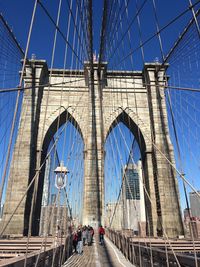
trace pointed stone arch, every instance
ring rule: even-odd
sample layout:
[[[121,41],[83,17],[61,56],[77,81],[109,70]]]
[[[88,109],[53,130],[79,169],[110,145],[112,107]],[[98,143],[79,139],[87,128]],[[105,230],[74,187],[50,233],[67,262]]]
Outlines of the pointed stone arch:
[[[71,109],[71,108],[66,109],[63,107],[64,111],[58,113],[58,109],[57,109],[53,112],[54,116],[48,116],[52,119],[51,120],[49,119],[47,124],[46,125],[45,130],[46,130],[42,145],[41,157],[40,162],[40,167],[45,162],[48,151],[49,146],[54,136],[60,127],[62,127],[66,122],[70,122],[76,129],[79,133],[82,138],[84,144],[83,134],[82,132],[79,124],[74,117],[72,112],[70,113],[69,110],[72,111]],[[46,164],[44,164],[40,171],[39,175],[38,184],[36,203],[35,205],[34,212],[32,220],[32,235],[38,235],[39,233],[39,227],[41,208],[42,199],[44,182],[45,170]],[[30,206],[30,204],[32,200],[32,192],[29,192],[26,199],[24,225],[24,233],[26,236],[27,232],[27,228],[29,224]]]
[[[113,128],[120,122],[124,123],[131,132],[132,132],[136,139],[140,148],[144,179],[145,189],[148,193],[145,196],[146,213],[148,222],[147,232],[154,236],[163,235],[163,229],[168,232],[170,236],[176,236],[180,228],[182,232],[182,225],[181,216],[178,197],[176,180],[174,171],[171,167],[157,150],[153,144],[152,128],[157,127],[158,123],[153,117],[151,123],[152,124],[144,123],[144,117],[142,120],[141,118],[143,114],[139,111],[139,115],[135,112],[136,108],[127,107],[123,108],[119,106],[106,117],[105,124],[105,140]],[[167,178],[168,176],[168,181],[174,185],[169,189],[165,190],[168,185],[165,184],[165,189],[163,181]],[[161,138],[167,138],[168,144],[171,149],[172,145],[169,136],[165,133]],[[172,205],[174,205],[174,209],[169,209],[166,205],[167,201]],[[173,150],[172,148],[167,156],[173,158]],[[165,148],[157,137],[156,143],[158,139],[160,143],[156,144],[159,147]],[[151,109],[147,114],[147,118],[149,118],[151,114]],[[172,201],[171,195],[176,197],[175,201]],[[162,113],[160,110],[160,112],[159,117]],[[166,169],[166,172],[162,171]],[[174,194],[173,190],[176,191]]]
[[[106,140],[108,136],[117,125],[118,123],[122,122],[132,133],[135,137],[137,142],[140,148],[142,158],[143,157],[145,156],[146,148],[146,144],[144,136],[142,132],[143,129],[141,130],[137,123],[133,120],[133,115],[132,117],[130,116],[131,114],[129,109],[123,110],[125,109],[119,108],[119,111],[122,111],[116,113],[116,117],[115,118],[108,129],[107,128],[106,137],[105,136]]]
[[[149,219],[151,228],[150,231],[151,233],[155,232],[155,230],[157,222],[156,207],[155,198],[155,192],[154,185],[151,173],[152,173],[152,166],[147,156],[147,154],[151,154],[152,153],[151,149],[150,151],[151,145],[148,138],[146,138],[147,132],[146,132],[145,136],[143,133],[146,129],[141,123],[139,124],[136,123],[136,119],[138,122],[138,118],[137,116],[132,110],[128,108],[124,109],[120,107],[114,112],[114,113],[112,117],[113,121],[107,129],[105,140],[108,138],[109,134],[111,134],[113,129],[121,122],[122,123],[129,129],[135,138],[137,142],[140,149],[142,165],[143,165],[143,175],[144,180],[143,182],[146,190],[151,199],[151,202],[149,199],[146,193],[145,196],[145,201],[147,218]]]

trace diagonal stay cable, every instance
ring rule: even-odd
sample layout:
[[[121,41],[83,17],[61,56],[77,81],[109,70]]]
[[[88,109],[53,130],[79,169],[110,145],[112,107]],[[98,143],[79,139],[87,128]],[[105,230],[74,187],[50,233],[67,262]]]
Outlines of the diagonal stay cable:
[[[2,236],[8,225],[12,219],[15,213],[21,204],[23,200],[27,194],[34,182],[39,175],[40,170],[41,170],[50,154],[54,148],[57,143],[59,139],[56,139],[55,142],[49,151],[49,152],[46,157],[44,161],[40,166],[33,178],[26,189],[20,200],[15,208],[12,213],[10,217],[6,223],[3,227],[0,233],[0,236]],[[62,132],[61,130],[60,135]]]
[[[70,5],[69,0],[66,0],[67,5],[70,13],[71,15],[71,16],[75,29],[76,30],[79,42],[81,44],[82,50],[84,53],[85,55],[85,52],[83,44],[81,41],[80,33],[79,32],[76,21],[75,20],[74,15],[72,11],[72,9]],[[85,42],[86,44],[86,41],[84,38]]]
[[[171,100],[169,94],[169,89],[167,90],[169,101],[170,109],[173,125],[173,127],[176,139],[176,143],[178,148],[178,152],[179,160],[181,162],[181,166],[182,164],[180,154],[180,149],[177,137],[176,129],[175,127],[173,113],[172,114]],[[154,14],[156,23],[156,27],[158,32],[160,31],[160,28],[157,13],[156,7],[156,3],[155,0],[152,0],[153,7],[154,11]],[[160,33],[159,32],[158,37],[159,43],[161,55],[162,55],[162,61],[164,61],[164,58],[163,45]],[[195,260],[195,266],[197,267],[197,256],[194,241],[194,237],[192,232],[192,237],[193,245]],[[188,207],[189,207],[188,202],[188,200],[186,190],[186,185],[184,181],[182,180],[184,188],[185,196]],[[168,84],[166,72],[165,71],[164,75],[166,82],[164,83]],[[181,173],[182,171],[182,167],[180,171]],[[164,228],[163,230],[165,230]]]
[[[16,100],[14,113],[13,120],[11,128],[9,143],[7,151],[6,160],[3,173],[2,179],[1,183],[2,185],[0,189],[0,205],[2,200],[2,195],[5,182],[9,161],[11,152],[11,148],[14,132],[15,127],[17,118],[17,112],[19,107],[20,91],[18,91]],[[31,21],[30,25],[29,30],[26,47],[21,74],[20,79],[19,87],[22,87],[23,77],[23,76],[25,69],[25,65],[28,53],[31,35],[36,12],[37,6],[37,0],[35,0],[35,3],[33,9]]]
[[[85,11],[85,7],[84,6],[82,11],[82,2],[81,0],[81,4],[79,0],[76,0],[76,3],[78,7],[78,10],[80,18],[81,26],[83,30],[82,33],[83,37],[85,40],[85,47],[86,47],[85,49],[87,50],[87,54],[88,58],[87,59],[89,58],[89,47],[88,40],[89,40],[87,28],[87,24],[85,22],[85,14],[86,12],[82,12],[83,10]]]
[[[82,65],[83,63],[79,57],[78,56],[76,52],[73,48],[69,41],[67,40],[64,34],[61,30],[60,28],[54,20],[46,8],[40,1],[41,0],[38,0],[38,4],[40,5],[42,9],[50,20],[55,27],[56,29],[60,34],[63,39],[68,45],[74,55],[75,55],[79,62],[81,62]]]
[[[60,135],[56,137],[59,139],[60,138],[63,132],[64,132],[64,135],[66,135],[66,130],[68,122],[70,119],[71,116],[71,119],[73,119],[73,113],[72,113],[69,118],[67,115],[66,120],[66,121],[65,125],[62,130],[63,131],[58,134]],[[37,263],[39,263],[38,262],[40,257],[43,245],[44,243],[45,245],[44,251],[45,249],[46,251],[46,243],[47,237],[47,233],[46,233],[42,241],[41,248],[40,247],[40,252],[37,257],[36,263]],[[70,150],[67,157],[67,161],[66,165],[68,165],[68,163],[69,159],[72,154],[74,150],[74,149],[75,139]],[[56,141],[57,139],[54,139],[54,146],[53,150],[52,148],[50,153],[52,152],[55,147],[55,150],[58,150],[56,149],[58,142]],[[74,165],[76,166],[76,161],[74,161]],[[67,195],[68,195],[66,191],[66,189],[65,187],[65,191]],[[81,117],[82,119],[82,117],[84,113],[84,111]],[[71,213],[71,207],[70,209],[70,215]],[[81,99],[83,97],[80,97],[80,101]],[[76,130],[76,136],[77,134],[78,130],[77,132]],[[51,214],[53,213],[51,209]],[[55,253],[55,248],[54,250],[54,255]],[[54,162],[53,165],[55,164]],[[64,146],[63,147],[64,149]],[[46,162],[46,159],[45,160]],[[53,168],[54,170],[54,167]],[[37,265],[35,267],[38,265],[36,264]]]
[[[165,230],[164,226],[162,225],[163,232],[170,246],[170,248],[171,248],[174,255],[176,261],[179,267],[180,267],[180,265],[177,257],[169,239]],[[146,187],[141,178],[140,176],[140,179],[142,183],[144,190],[151,204],[152,204],[152,200],[148,192]],[[121,184],[120,191],[122,190],[123,185],[123,181],[126,180],[127,180],[126,174],[126,170],[125,172],[125,176],[124,174],[123,180]],[[134,162],[134,160],[132,154],[133,153],[129,153],[129,155],[133,162]],[[116,136],[114,139],[116,143],[116,144],[118,147],[117,142]],[[120,192],[118,196],[118,200],[116,201],[119,201],[120,196],[121,192]],[[116,149],[118,150],[118,154],[121,154],[119,150],[120,149]],[[128,147],[127,148],[128,150]],[[152,262],[151,263],[152,265]]]
[[[21,54],[24,55],[25,52],[24,51],[18,42],[12,31],[8,25],[2,14],[0,12],[0,20],[1,20],[3,24],[6,28],[10,36],[18,48]]]
[[[137,51],[142,47],[146,45],[148,43],[160,33],[166,29],[174,23],[179,19],[190,11],[191,7],[188,7],[188,8],[184,10],[184,11],[174,18],[169,22],[161,28],[159,32],[156,31],[155,33],[148,38],[141,44],[137,47],[131,51],[124,57],[122,58],[116,66],[120,65],[122,62],[126,60],[129,56]],[[200,0],[197,1],[197,2],[192,5],[192,7],[194,7],[200,3]],[[109,59],[110,60],[111,56]],[[113,58],[113,55],[112,56]]]
[[[107,19],[107,0],[104,0],[103,11],[102,23],[101,28],[100,46],[99,51],[99,58],[98,67],[100,71],[100,65],[102,62],[104,54],[105,42],[106,25]]]
[[[78,80],[74,80],[74,81],[72,80],[64,82],[63,80],[63,82],[55,83],[49,83],[36,85],[35,88],[46,87],[53,87],[57,85],[62,85],[74,83],[78,81],[82,81],[86,79],[84,78],[82,78]],[[0,89],[0,94],[3,93],[11,92],[16,91],[22,91],[30,89],[32,89],[32,86],[23,87],[21,86],[22,87],[10,88],[4,89]]]
[[[113,36],[113,32],[115,28],[116,23],[117,23],[120,12],[122,8],[123,4],[124,1],[122,0],[120,7],[116,2],[115,4],[115,0],[113,2],[112,0],[112,5],[110,9],[110,11],[108,17],[106,28],[107,32],[107,35],[106,40],[109,41],[111,36]],[[107,5],[108,7],[107,9],[109,10],[109,5]],[[113,3],[115,8],[114,10],[113,5]],[[117,6],[118,8],[118,13],[117,10]]]
[[[148,140],[152,143],[153,146],[169,164],[176,172],[181,178],[181,179],[185,181],[185,183],[189,186],[192,191],[196,193],[196,194],[200,199],[200,194],[195,188],[184,176],[176,167],[174,163],[169,160],[166,156],[158,147],[153,140],[149,137],[147,133],[144,132],[144,134]],[[146,125],[140,117],[139,119],[139,117],[133,110],[132,112],[137,116],[138,116],[139,121],[144,125]]]
[[[50,154],[53,150],[54,148],[57,144],[59,140],[59,138],[58,137],[55,141],[55,142],[50,149],[43,162],[39,167],[36,173],[27,187],[26,190],[22,196],[19,202],[13,211],[11,215],[6,223],[6,225],[2,227],[2,230],[0,232],[0,236],[2,236],[8,225],[12,219],[15,213],[18,209],[21,204],[27,193],[30,189],[34,182],[37,178],[38,177],[41,170]],[[70,115],[69,119],[72,118],[73,118],[73,113],[75,112],[75,108],[72,113]],[[63,128],[60,132],[59,137],[60,137],[65,128],[64,126]],[[82,94],[77,104],[78,105],[82,98]]]
[[[169,105],[169,109],[172,121],[173,130],[174,132],[176,145],[178,152],[178,157],[179,163],[181,167],[180,171],[183,172],[181,155],[180,144],[178,138],[177,130],[176,127],[175,123],[175,119],[172,107],[171,97],[168,89],[167,93],[167,97]],[[186,185],[184,181],[183,180],[183,185],[185,198],[186,202],[186,206],[189,212],[189,216],[190,224],[191,225],[192,218],[191,213],[189,206],[189,201],[188,199]],[[196,267],[198,267],[197,260],[197,254],[195,245],[194,240],[194,236],[192,228],[191,230],[190,228],[192,240],[194,252],[195,259],[195,263]]]
[[[181,86],[171,85],[159,85],[159,87],[164,89],[164,90],[168,89],[173,90],[178,90],[187,91],[196,92],[196,93],[200,92],[200,88],[183,87],[182,86],[180,87]],[[130,82],[126,81],[127,84],[130,84],[141,85],[141,83],[137,82]],[[150,86],[150,84],[145,82],[143,84],[145,87]],[[126,91],[132,93],[132,90],[128,90],[130,91]],[[121,88],[121,90],[127,89],[125,88]],[[111,88],[109,87],[105,88],[107,89]],[[158,85],[154,85],[157,87],[158,87]]]
[[[200,38],[200,28],[199,23],[198,23],[196,14],[192,3],[192,0],[188,0],[190,8],[191,8],[191,10],[195,23],[199,38]]]
[[[182,39],[183,41],[183,38],[186,34],[192,25],[194,21],[194,19],[193,17],[185,28],[182,33],[178,38],[174,45],[170,50],[168,54],[166,56],[163,63],[167,62],[169,58],[170,58],[173,53],[175,49],[179,44]],[[196,17],[199,16],[200,12],[200,9],[198,9],[195,15]]]
[[[144,7],[148,0],[144,0],[141,5],[141,6],[137,8],[136,13],[133,17],[131,21],[126,30],[123,34],[119,40],[117,45],[112,53],[109,58],[108,61],[110,61],[113,57],[119,47],[121,43],[124,39],[127,33],[130,31],[131,27],[137,18],[138,16],[142,11]],[[127,4],[124,11],[128,10],[127,9],[128,4]],[[120,22],[122,19],[123,18],[120,18]]]

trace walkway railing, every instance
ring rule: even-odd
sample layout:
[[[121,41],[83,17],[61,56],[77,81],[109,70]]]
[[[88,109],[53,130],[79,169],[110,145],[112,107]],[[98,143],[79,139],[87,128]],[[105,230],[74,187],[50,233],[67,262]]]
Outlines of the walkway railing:
[[[137,266],[149,267],[150,266],[178,266],[177,260],[180,266],[191,267],[195,266],[195,260],[193,256],[186,255],[179,252],[174,254],[173,252],[168,250],[169,246],[164,248],[163,245],[163,241],[160,245],[160,248],[156,248],[150,245],[149,238],[145,240],[144,237],[142,243],[138,242],[138,238],[133,239],[135,238],[127,236],[119,231],[112,230],[107,228],[106,235],[117,247],[125,256],[129,261]],[[197,259],[197,260],[200,267],[200,258]],[[159,246],[159,243],[157,239],[156,245]],[[145,242],[147,245],[143,246]],[[199,244],[198,247],[200,250]],[[176,259],[175,257],[176,254]]]
[[[69,236],[64,240],[62,239],[56,240],[52,238],[47,238],[47,240],[43,245],[42,238],[32,237],[30,240],[28,250],[26,255],[26,238],[11,240],[6,240],[2,239],[0,242],[0,251],[1,249],[0,258],[0,266],[18,267],[23,266],[32,267],[30,266],[41,267],[53,266],[56,267],[61,266],[71,254],[72,248],[71,239]],[[59,242],[56,245],[55,241]]]

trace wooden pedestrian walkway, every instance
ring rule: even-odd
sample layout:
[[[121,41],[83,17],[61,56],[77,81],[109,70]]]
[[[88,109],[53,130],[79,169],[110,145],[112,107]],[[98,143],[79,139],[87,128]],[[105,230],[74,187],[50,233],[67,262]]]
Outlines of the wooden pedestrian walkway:
[[[92,245],[93,246],[84,246],[83,253],[80,255],[75,253],[67,260],[63,266],[64,267],[117,267],[135,267],[128,261],[127,261],[123,255],[111,241],[105,237],[105,245],[101,246],[98,241],[98,237],[96,234]]]

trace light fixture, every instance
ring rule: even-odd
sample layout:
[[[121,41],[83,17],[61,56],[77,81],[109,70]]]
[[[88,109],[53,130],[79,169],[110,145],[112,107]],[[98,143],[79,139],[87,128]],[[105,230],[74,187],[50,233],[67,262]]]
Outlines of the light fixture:
[[[54,171],[56,175],[55,180],[55,187],[60,190],[61,189],[62,189],[66,186],[67,180],[67,173],[69,173],[68,169],[64,166],[64,162],[62,161],[61,160],[60,166],[57,167]]]

